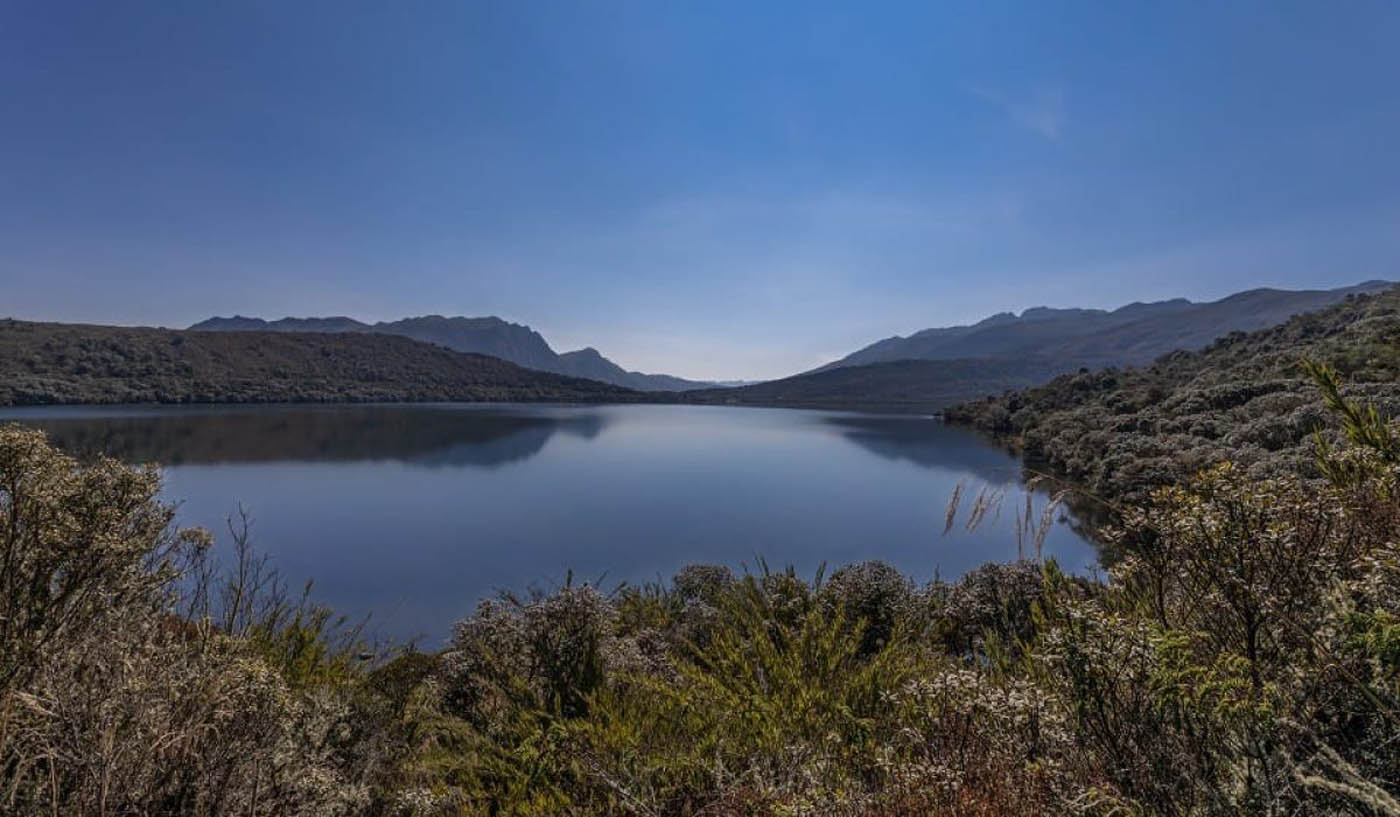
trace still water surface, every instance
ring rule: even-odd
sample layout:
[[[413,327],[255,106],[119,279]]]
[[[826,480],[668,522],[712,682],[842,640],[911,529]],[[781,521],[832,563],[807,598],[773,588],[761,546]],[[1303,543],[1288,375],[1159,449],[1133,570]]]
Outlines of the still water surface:
[[[790,564],[809,577],[819,566],[882,558],[918,579],[953,578],[986,561],[1016,559],[1015,510],[1024,506],[1019,462],[977,436],[929,418],[822,411],[676,406],[442,405],[52,408],[0,410],[0,418],[43,428],[62,446],[81,455],[103,451],[133,462],[155,461],[165,466],[166,498],[179,503],[180,523],[209,527],[227,544],[225,519],[242,505],[253,516],[253,538],[294,586],[314,578],[316,598],[352,615],[369,613],[377,635],[438,644],[456,620],[497,589],[549,588],[569,575],[609,586],[668,577],[684,564],[701,562],[755,568],[759,556],[775,568]],[[969,532],[960,524],[944,535],[946,503],[960,481],[969,497],[985,486],[1006,489],[1008,499],[998,517]],[[1050,533],[1044,548],[1068,570],[1089,569],[1097,551],[1063,519]],[[1034,497],[1037,517],[1046,497]]]

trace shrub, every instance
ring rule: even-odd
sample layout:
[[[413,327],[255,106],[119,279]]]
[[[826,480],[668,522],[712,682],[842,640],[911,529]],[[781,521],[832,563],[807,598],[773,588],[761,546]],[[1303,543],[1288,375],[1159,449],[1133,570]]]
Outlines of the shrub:
[[[822,587],[820,595],[823,602],[849,622],[862,628],[860,655],[871,655],[888,643],[900,621],[909,619],[912,613],[913,583],[889,564],[878,561],[868,561],[838,569]]]
[[[346,747],[347,729],[356,720],[348,696],[333,688],[297,690],[249,642],[215,630],[208,618],[193,620],[177,616],[177,589],[208,543],[207,533],[173,529],[171,508],[156,499],[160,479],[152,469],[130,469],[106,459],[84,467],[50,447],[40,433],[0,427],[0,615],[0,796],[6,814],[348,814],[368,807],[371,792],[362,778],[372,759]]]

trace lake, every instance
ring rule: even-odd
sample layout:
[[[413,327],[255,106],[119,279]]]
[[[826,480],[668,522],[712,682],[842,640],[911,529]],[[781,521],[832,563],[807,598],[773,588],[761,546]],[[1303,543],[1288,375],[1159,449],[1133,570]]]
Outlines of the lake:
[[[131,461],[164,465],[166,499],[178,503],[180,524],[207,526],[227,546],[227,518],[242,506],[251,514],[253,539],[294,586],[314,578],[315,598],[351,615],[371,614],[372,630],[380,636],[436,645],[479,599],[500,589],[549,588],[570,576],[606,586],[667,578],[688,563],[721,563],[740,570],[792,565],[809,578],[820,567],[881,558],[917,579],[953,578],[984,562],[1017,558],[1016,513],[1025,503],[1019,461],[980,437],[927,417],[824,411],[698,406],[416,405],[353,406],[65,407],[0,410],[0,419],[43,428],[61,447],[84,456],[100,451]],[[1097,550],[1062,515],[1043,546],[1067,570],[1084,571],[1096,563]],[[961,525],[973,497],[984,487],[1006,492],[1005,504],[974,531]],[[964,512],[950,533],[944,534],[947,500],[964,483]],[[1036,518],[1048,497],[1032,496]]]

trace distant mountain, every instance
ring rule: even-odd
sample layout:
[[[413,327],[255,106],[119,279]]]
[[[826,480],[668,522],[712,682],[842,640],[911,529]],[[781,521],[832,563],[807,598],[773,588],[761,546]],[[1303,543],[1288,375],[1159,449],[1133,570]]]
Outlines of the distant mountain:
[[[376,324],[366,330],[386,334],[401,335],[425,342],[437,344],[458,351],[490,355],[530,368],[561,373],[554,364],[558,357],[540,334],[527,326],[508,322],[496,317],[469,318],[429,315]]]
[[[886,339],[819,369],[789,378],[727,389],[709,389],[685,392],[680,398],[689,402],[778,406],[879,407],[936,412],[955,403],[1033,386],[1079,369],[1145,364],[1171,351],[1198,349],[1234,332],[1259,330],[1280,324],[1297,314],[1313,312],[1346,301],[1349,295],[1391,290],[1390,282],[1369,282],[1339,290],[1294,292],[1266,289],[1249,290],[1208,304],[1179,299],[1154,303],[1134,303],[1116,310],[1031,308],[1021,314],[999,313],[973,325],[928,329],[910,336]]]
[[[843,367],[738,387],[716,388],[684,392],[679,398],[685,402],[713,404],[840,408],[844,407],[877,408],[935,412],[948,405],[1011,389],[1022,389],[1045,381],[1067,370],[1057,362],[1036,358],[1018,360],[966,359],[954,360],[907,360]]]
[[[190,330],[213,331],[263,331],[335,333],[340,332],[371,332],[373,327],[348,317],[304,318],[286,318],[276,321],[269,322],[259,318],[249,318],[237,315],[230,318],[214,317],[190,327]]]
[[[558,355],[558,367],[552,370],[568,375],[592,379],[642,391],[682,391],[712,384],[688,380],[664,374],[649,374],[627,371],[601,355],[595,348],[589,347]]]
[[[1391,282],[1371,281],[1342,289],[1293,291],[1257,288],[1213,302],[1197,303],[1182,299],[1150,303],[1134,303],[1115,310],[1032,308],[1019,314],[999,313],[973,325],[928,329],[904,337],[896,336],[879,341],[814,371],[906,359],[935,360],[1034,357],[1082,366],[1143,365],[1172,350],[1195,350],[1232,331],[1253,331],[1279,324],[1294,315],[1322,309],[1344,300],[1348,294],[1377,292],[1393,286]]]
[[[560,354],[556,353],[539,333],[527,326],[508,322],[496,317],[448,317],[431,315],[370,324],[346,317],[308,318],[285,318],[273,321],[237,316],[230,318],[214,317],[191,326],[192,331],[332,332],[339,333],[368,333],[398,335],[460,351],[493,356],[531,369],[586,378],[642,391],[682,390],[704,387],[712,384],[670,376],[627,371],[591,348]]]
[[[0,405],[75,403],[124,403],[474,401],[638,402],[642,394],[614,385],[525,368],[496,357],[464,353],[404,337],[364,332],[210,332],[26,322],[0,319]]]

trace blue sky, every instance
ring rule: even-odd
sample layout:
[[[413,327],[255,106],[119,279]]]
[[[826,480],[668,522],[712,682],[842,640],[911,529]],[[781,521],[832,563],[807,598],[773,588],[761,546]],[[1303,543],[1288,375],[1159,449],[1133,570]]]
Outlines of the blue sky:
[[[501,316],[537,327],[559,351],[592,344],[625,367],[715,379],[771,377],[809,368],[881,337],[1037,305],[1104,306],[1181,296],[1205,300],[1254,286],[1327,287],[1400,275],[1400,3],[912,2],[903,3],[325,2],[140,3],[0,2],[0,315],[31,319],[182,326],[212,314],[351,315],[371,320],[429,313]]]

